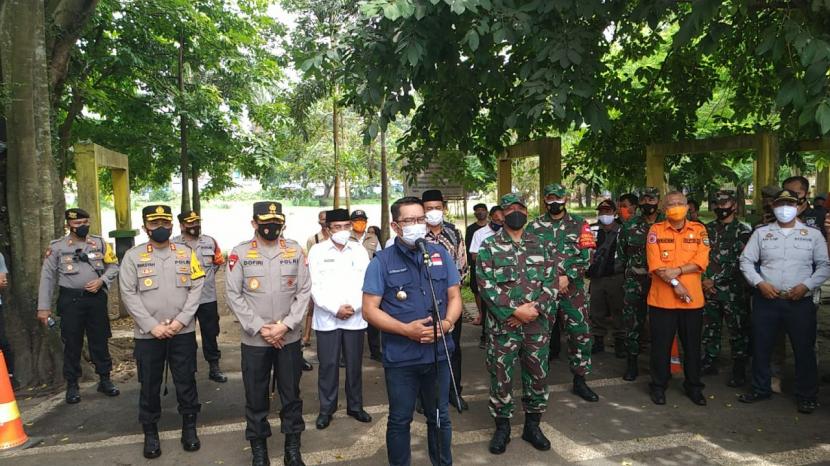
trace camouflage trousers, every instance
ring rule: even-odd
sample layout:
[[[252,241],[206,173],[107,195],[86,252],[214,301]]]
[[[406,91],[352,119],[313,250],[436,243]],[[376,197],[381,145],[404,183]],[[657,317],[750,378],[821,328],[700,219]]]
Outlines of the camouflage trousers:
[[[714,359],[720,355],[722,328],[724,319],[729,330],[731,355],[733,359],[744,359],[750,357],[749,348],[751,331],[750,322],[750,313],[745,293],[741,290],[718,290],[715,296],[707,296],[703,311],[703,323],[702,340],[703,356]]]
[[[545,380],[549,370],[548,354],[549,348],[549,335],[545,333],[537,334],[525,334],[521,330],[505,334],[487,334],[487,348],[486,365],[490,375],[490,390],[489,407],[492,417],[511,418],[514,410],[513,387],[515,360],[519,359],[521,365],[522,401],[524,413],[542,413],[546,410],[548,399],[548,388]]]
[[[639,356],[641,339],[647,317],[647,296],[650,285],[650,277],[647,275],[641,275],[631,274],[627,272],[624,284],[623,313],[623,323],[626,334],[626,347],[630,356]]]
[[[560,298],[557,305],[564,327],[568,337],[568,355],[570,371],[575,375],[584,376],[590,373],[592,365],[591,359],[593,340],[590,327],[589,307],[584,285],[576,288],[569,296]]]

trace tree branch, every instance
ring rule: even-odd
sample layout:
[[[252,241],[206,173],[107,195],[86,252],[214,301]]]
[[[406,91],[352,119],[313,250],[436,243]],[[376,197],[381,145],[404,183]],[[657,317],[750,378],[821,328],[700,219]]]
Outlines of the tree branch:
[[[85,26],[92,16],[100,0],[49,0],[47,4],[49,30],[47,41],[49,87],[54,99],[59,94],[67,75],[71,54]]]

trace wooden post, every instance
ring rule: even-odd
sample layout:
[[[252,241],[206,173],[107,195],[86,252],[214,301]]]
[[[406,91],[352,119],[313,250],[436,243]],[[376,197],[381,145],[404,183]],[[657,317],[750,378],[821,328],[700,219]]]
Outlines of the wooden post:
[[[648,145],[646,148],[646,186],[650,187],[654,187],[658,189],[661,195],[664,195],[667,191],[665,172],[665,153],[660,152],[658,147],[654,145]]]
[[[757,135],[756,144],[755,148],[757,152],[755,163],[753,179],[754,188],[753,197],[753,212],[760,212],[761,206],[761,191],[763,187],[772,184],[777,184],[778,156],[778,140],[777,136],[769,133],[762,133]]]
[[[76,144],[75,149],[75,160],[77,188],[77,203],[78,207],[87,211],[90,216],[90,233],[97,235],[102,235],[102,230],[100,212],[98,170],[98,164],[96,158],[95,144]]]
[[[114,205],[116,220],[116,230],[128,230],[132,229],[130,212],[131,208],[131,203],[129,183],[129,169],[111,169],[112,178]]]
[[[544,214],[545,209],[544,196],[544,187],[551,183],[561,183],[562,178],[561,155],[561,138],[546,138],[538,141],[539,165],[539,206],[541,214]]]
[[[830,166],[818,171],[817,172],[815,190],[815,196],[827,196],[828,191],[830,188]]]
[[[512,191],[512,170],[511,159],[507,158],[498,159],[498,173],[497,190],[498,198],[496,201],[497,204],[502,196]]]

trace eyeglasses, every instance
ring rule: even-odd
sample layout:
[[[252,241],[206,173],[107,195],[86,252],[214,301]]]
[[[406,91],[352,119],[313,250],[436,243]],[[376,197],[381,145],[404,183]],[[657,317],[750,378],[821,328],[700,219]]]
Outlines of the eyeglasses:
[[[417,224],[425,224],[426,222],[426,216],[421,216],[423,217],[411,218],[399,219],[396,223],[403,227],[412,225]]]

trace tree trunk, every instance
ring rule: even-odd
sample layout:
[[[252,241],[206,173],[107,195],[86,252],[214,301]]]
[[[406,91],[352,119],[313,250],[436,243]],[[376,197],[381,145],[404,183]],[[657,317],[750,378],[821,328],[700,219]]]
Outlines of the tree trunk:
[[[49,24],[46,50],[49,56],[48,69],[52,108],[56,107],[61,97],[63,88],[69,69],[71,55],[86,25],[93,15],[100,0],[62,0],[60,1],[46,1],[48,9],[45,13]]]
[[[583,207],[584,209],[582,191],[582,186],[578,185],[576,189],[576,191],[575,196],[578,202],[578,208],[582,209]]]
[[[746,196],[743,184],[736,184],[736,190],[737,216],[744,217],[746,212]],[[711,211],[711,205],[710,208]]]
[[[381,171],[381,240],[384,246],[390,235],[390,208],[388,170],[388,156],[386,146],[386,130],[381,127],[380,134]]]
[[[51,149],[49,82],[47,71],[44,16],[44,2],[32,2],[28,0],[6,0],[0,3],[0,59],[2,63],[3,81],[11,94],[5,103],[5,114],[7,118],[8,146],[6,165],[5,205],[8,209],[8,223],[11,251],[8,303],[6,315],[8,336],[16,350],[16,365],[15,376],[23,385],[53,383],[61,378],[62,351],[57,333],[43,330],[34,319],[42,254],[54,236],[56,230],[55,213],[62,203],[54,195],[54,189],[42,189],[54,186],[57,176]]]
[[[344,191],[346,207],[345,206],[346,210],[351,211],[351,204],[350,187],[349,180],[348,176],[344,176],[343,185],[344,183]]]
[[[188,155],[188,123],[185,108],[184,68],[185,37],[182,30],[179,39],[178,70],[178,100],[180,119],[180,160],[181,182],[181,212],[191,211],[189,187],[190,179],[188,171],[190,165]]]
[[[340,204],[340,178],[339,155],[339,111],[337,103],[336,93],[333,93],[332,98],[332,119],[333,141],[333,146],[334,168],[335,172],[334,183],[333,208],[339,208]]]
[[[192,182],[192,210],[201,213],[200,198],[200,192],[198,179],[199,177],[199,171],[195,164],[193,164],[191,172]]]

